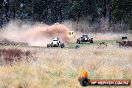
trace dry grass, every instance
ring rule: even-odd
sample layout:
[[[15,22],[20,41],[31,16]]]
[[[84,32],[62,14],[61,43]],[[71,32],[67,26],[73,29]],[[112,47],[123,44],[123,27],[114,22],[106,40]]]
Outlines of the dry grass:
[[[78,82],[78,78],[80,75],[81,68],[84,67],[89,73],[91,79],[131,79],[132,81],[132,58],[131,60],[132,54],[132,49],[130,48],[120,48],[113,45],[114,46],[110,45],[107,48],[103,49],[99,49],[98,50],[96,46],[90,46],[82,47],[79,49],[65,49],[55,48],[51,49],[41,48],[22,48],[23,50],[28,50],[32,51],[35,60],[32,60],[30,63],[25,61],[17,63],[11,66],[7,65],[4,66],[0,66],[0,88],[82,88]],[[20,48],[22,47],[0,47],[3,48],[17,48],[22,49]],[[105,88],[116,88],[114,87],[102,87]],[[122,88],[130,88],[130,86],[128,87],[119,87]],[[101,87],[96,87],[99,88],[103,88]]]
[[[81,74],[81,68],[83,67],[87,70],[89,74],[91,79],[131,79],[132,81],[132,48],[120,48],[115,45],[108,45],[108,47],[104,48],[99,48],[98,49],[96,45],[94,46],[86,46],[82,47],[79,49],[72,49],[64,48],[66,49],[54,48],[52,49],[40,48],[14,46],[0,46],[0,49],[19,49],[23,51],[29,51],[32,53],[32,57],[30,57],[30,62],[24,61],[17,62],[12,65],[4,65],[0,66],[0,88],[82,88],[78,82],[78,78]],[[41,45],[41,41],[43,46],[45,43],[46,45],[49,40],[48,39],[49,36],[45,37],[47,33],[45,29],[47,29],[47,26],[42,24],[38,25],[37,24],[33,26],[32,25],[16,23],[14,22],[10,24],[9,24],[4,28],[4,32],[1,31],[0,35],[0,39],[2,38],[6,38],[14,40],[19,41],[19,42],[26,41],[30,43],[34,42]],[[89,35],[94,38],[94,40],[108,40],[121,38],[121,36],[125,36],[129,34],[118,34],[109,33],[109,34],[96,33],[94,34]],[[63,25],[58,26],[54,25],[49,27],[48,34],[52,34],[52,37],[60,35],[60,37],[64,36],[60,34],[67,34],[67,27],[64,27],[65,31],[64,33],[60,28],[63,29]],[[88,29],[92,31],[93,27],[88,24],[85,24],[87,25],[81,28],[89,30]],[[81,33],[75,33],[77,38],[79,37]],[[119,87],[120,88],[132,88],[132,86],[124,87]],[[105,88],[118,88],[118,87],[102,87]],[[28,30],[27,34],[24,30]],[[132,37],[130,33],[128,37],[130,36],[132,39]],[[79,26],[73,25],[74,26],[76,26],[74,29]],[[76,39],[74,39],[74,42],[76,42]],[[72,29],[72,24],[71,26],[70,30],[71,29]],[[57,29],[59,31],[54,31]],[[101,87],[96,87],[99,88],[103,88]],[[65,41],[65,37],[63,37],[64,39]],[[93,88],[95,87],[91,87],[89,88]],[[22,58],[24,57],[19,56]],[[44,44],[43,43],[44,40]]]
[[[24,51],[20,49],[0,49],[0,65],[10,65],[8,64],[13,65],[11,64],[15,63],[19,61],[23,61],[22,60],[28,61],[31,56],[32,56],[30,51]]]

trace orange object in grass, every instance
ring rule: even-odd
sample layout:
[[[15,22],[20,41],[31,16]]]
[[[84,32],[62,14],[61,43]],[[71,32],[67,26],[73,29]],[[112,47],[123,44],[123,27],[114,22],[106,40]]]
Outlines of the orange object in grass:
[[[82,68],[82,77],[87,78],[88,77],[88,73],[83,69],[85,68]]]

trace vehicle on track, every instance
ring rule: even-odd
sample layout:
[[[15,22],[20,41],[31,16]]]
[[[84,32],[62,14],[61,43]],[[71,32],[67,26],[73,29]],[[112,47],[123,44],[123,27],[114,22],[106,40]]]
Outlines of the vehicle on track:
[[[54,47],[59,47],[64,48],[65,47],[64,43],[60,42],[59,38],[55,37],[56,38],[53,38],[52,42],[49,44],[47,44],[47,48]]]
[[[90,37],[86,34],[84,34],[79,38],[78,38],[76,42],[79,44],[84,42],[87,43],[85,42],[93,43],[93,38],[88,38]]]
[[[71,38],[75,38],[75,36],[74,31],[68,31],[68,37]]]
[[[119,46],[131,46],[132,48],[132,41],[128,40],[129,39],[125,36],[126,37],[121,37],[123,38],[119,41],[116,42],[119,43]]]

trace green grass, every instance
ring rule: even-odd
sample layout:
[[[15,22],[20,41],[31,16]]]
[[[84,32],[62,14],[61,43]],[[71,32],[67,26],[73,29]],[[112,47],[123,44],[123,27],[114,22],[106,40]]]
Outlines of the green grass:
[[[106,42],[108,44],[116,44],[116,40],[98,40],[94,41],[94,43],[88,43],[90,42],[84,43],[79,44],[80,46],[81,48],[81,46],[92,45],[96,45],[101,43],[102,42]],[[75,47],[77,44],[75,43],[70,43],[66,45],[66,48],[75,48]]]
[[[100,44],[102,42],[106,42],[108,44],[116,44],[116,40],[98,40],[94,41],[94,43],[88,43],[90,42],[84,43],[79,44],[80,46],[81,47],[89,45],[93,45],[94,46]],[[69,43],[67,44],[66,44],[65,48],[72,49],[74,49],[77,44],[78,43]],[[25,48],[27,47],[28,48],[36,48],[43,49],[48,47],[42,46],[19,46],[20,49],[20,47],[22,48],[26,47]],[[12,48],[15,47],[17,46],[12,46]],[[0,46],[1,49],[3,46]],[[57,47],[55,48],[59,48],[61,47]],[[11,46],[10,44],[9,48]],[[7,48],[9,47],[7,46],[6,46]]]

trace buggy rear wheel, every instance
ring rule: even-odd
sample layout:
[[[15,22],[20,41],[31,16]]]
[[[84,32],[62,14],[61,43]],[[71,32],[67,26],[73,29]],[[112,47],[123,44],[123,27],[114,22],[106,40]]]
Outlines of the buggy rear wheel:
[[[80,44],[80,40],[78,38],[77,40],[77,44]]]
[[[50,44],[47,44],[47,48],[50,48],[51,47]]]
[[[62,48],[66,47],[65,46],[63,43],[59,46]]]
[[[90,39],[90,43],[93,43],[93,39]]]

